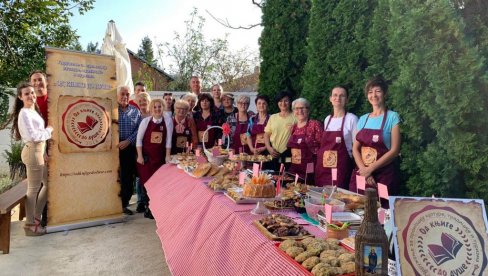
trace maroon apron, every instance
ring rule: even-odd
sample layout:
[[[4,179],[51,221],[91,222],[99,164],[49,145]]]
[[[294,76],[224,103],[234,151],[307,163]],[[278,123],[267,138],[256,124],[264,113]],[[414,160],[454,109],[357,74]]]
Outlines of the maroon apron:
[[[344,124],[347,113],[346,113],[343,118],[340,129],[336,131],[327,131],[327,127],[334,116],[331,115],[321,139],[321,146],[317,154],[317,160],[315,170],[315,185],[319,186],[332,185],[332,176],[331,172],[333,168],[337,168],[337,179],[334,184],[341,188],[348,189],[349,187],[349,182],[353,166],[353,162],[348,152],[343,133]]]
[[[185,151],[186,143],[191,143],[192,139],[192,135],[194,135],[191,131],[188,120],[190,118],[186,118],[183,120],[183,124],[179,124],[176,120],[176,118],[173,118],[173,126],[174,124],[172,139],[172,143],[171,154],[175,154],[184,152]]]
[[[161,122],[157,124],[151,119],[144,134],[142,145],[142,151],[144,159],[144,165],[137,163],[137,167],[139,175],[140,180],[140,184],[144,184],[165,162],[166,148],[166,139],[167,131],[164,119],[164,117]]]
[[[263,124],[258,124],[259,120],[259,116],[257,115],[252,119],[253,121],[252,127],[250,131],[253,147],[255,144],[257,148],[264,147],[265,145],[264,138],[265,128],[267,124],[269,117],[269,115],[267,115],[265,120]]]
[[[297,124],[294,124],[292,128],[291,135],[287,144],[287,146],[291,152],[291,164],[288,171],[293,174],[298,174],[301,178],[305,178],[306,170],[308,163],[314,163],[315,159],[313,153],[310,148],[306,140],[306,134],[295,134],[295,130],[297,129]],[[314,178],[313,174],[308,174],[307,178],[307,182],[312,182]],[[304,127],[306,129],[309,124],[309,120]]]
[[[368,166],[383,156],[389,150],[384,143],[383,131],[387,116],[387,110],[383,116],[382,123],[380,129],[366,129],[365,127],[358,132],[355,139],[361,144],[361,157],[364,165]],[[387,186],[390,195],[394,195],[398,194],[399,184],[399,173],[396,160],[393,160],[391,163],[374,171],[372,175],[376,182],[377,183],[381,183]],[[356,191],[356,182],[357,168],[354,174],[352,174],[350,185],[350,191]],[[366,126],[369,116],[369,114],[364,125]],[[370,187],[367,183],[366,188]]]
[[[199,144],[199,145],[203,145],[204,142],[207,149],[214,147],[215,143],[215,129],[212,129],[208,131],[206,136],[204,137],[203,136],[204,132],[206,131],[208,127],[212,126],[212,114],[211,114],[205,119],[204,120],[202,116],[196,120],[195,121],[196,125]]]
[[[237,121],[236,128],[233,135],[232,139],[232,143],[233,143],[232,147],[236,153],[240,153],[242,150],[243,145],[244,147],[244,152],[248,154],[250,154],[250,150],[247,144],[247,142],[248,136],[247,138],[248,121],[241,121],[240,122],[238,113],[235,114]]]

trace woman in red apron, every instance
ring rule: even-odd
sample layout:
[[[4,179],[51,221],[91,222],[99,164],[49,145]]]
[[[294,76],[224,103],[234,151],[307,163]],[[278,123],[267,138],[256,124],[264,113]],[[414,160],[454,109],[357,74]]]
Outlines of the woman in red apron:
[[[248,112],[250,100],[249,96],[240,96],[237,101],[237,105],[238,111],[235,116],[237,121],[236,128],[231,139],[232,143],[232,147],[235,153],[243,152],[249,154],[250,154],[250,150],[248,146],[247,139],[248,139],[247,134],[249,118],[253,114]]]
[[[199,145],[203,145],[204,142],[207,149],[211,149],[215,144],[217,136],[217,130],[214,128],[208,131],[206,136],[204,138],[204,134],[208,127],[218,125],[218,117],[214,110],[214,105],[212,96],[208,93],[201,93],[198,97],[198,103],[196,107],[197,110],[194,114],[194,118],[198,135],[198,139]]]
[[[288,171],[293,174],[297,174],[304,179],[307,172],[307,166],[311,166],[307,176],[308,185],[312,183],[314,179],[313,171],[315,166],[316,155],[320,144],[320,140],[323,132],[321,122],[314,120],[309,120],[309,109],[310,105],[308,101],[302,97],[292,102],[292,109],[297,120],[297,123],[293,125],[290,137],[287,146],[291,152],[291,164]],[[311,163],[313,165],[307,165]]]
[[[270,116],[269,117],[268,110],[269,98],[266,96],[257,96],[255,100],[256,108],[258,113],[250,119],[250,125],[248,126],[248,130],[247,137],[248,135],[247,144],[251,153],[256,154],[260,154],[267,155],[268,153],[266,149],[264,137],[265,133],[265,128]]]
[[[346,112],[345,108],[348,98],[347,90],[341,86],[337,86],[332,89],[330,100],[334,110],[332,115],[326,117],[324,121],[324,131],[321,140],[321,145],[318,151],[315,172],[315,185],[319,186],[332,185],[332,169],[336,169],[337,177],[333,184],[341,188],[348,189],[351,174],[353,167],[352,151],[353,131],[355,131],[358,118],[353,114]]]
[[[387,93],[388,86],[384,80],[380,78],[374,78],[366,83],[365,93],[373,109],[371,113],[363,115],[358,122],[358,132],[353,147],[353,154],[357,167],[356,174],[366,177],[366,186],[377,188],[377,183],[385,184],[388,188],[389,194],[394,195],[398,194],[399,184],[399,168],[397,159],[400,149],[400,129],[399,125],[400,119],[396,112],[387,110],[385,103],[385,97]],[[356,190],[355,174],[352,175],[350,189]]]
[[[185,151],[187,144],[191,145],[196,148],[198,144],[198,140],[196,127],[195,123],[193,119],[187,116],[189,108],[189,104],[185,101],[179,100],[174,103],[174,113],[173,124],[174,128],[172,138],[171,155],[175,154],[180,153]]]
[[[139,128],[136,142],[137,158],[137,168],[140,180],[140,184],[144,185],[151,176],[169,159],[171,148],[171,141],[173,129],[172,120],[165,121],[163,117],[163,112],[164,104],[162,100],[158,99],[153,99],[149,106],[152,116],[146,118],[141,121]],[[152,218],[152,214],[146,205],[145,217]],[[149,202],[148,198],[145,202]]]

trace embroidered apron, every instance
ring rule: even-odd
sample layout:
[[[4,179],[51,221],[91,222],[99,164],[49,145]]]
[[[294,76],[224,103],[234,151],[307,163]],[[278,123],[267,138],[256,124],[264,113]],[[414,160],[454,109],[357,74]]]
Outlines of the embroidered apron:
[[[348,153],[343,133],[344,124],[347,113],[343,118],[340,129],[336,131],[327,131],[327,127],[332,119],[332,114],[329,120],[322,135],[321,142],[321,146],[317,154],[317,160],[315,168],[315,185],[319,186],[332,185],[332,177],[331,170],[336,167],[337,171],[337,179],[334,184],[341,188],[348,189],[349,187],[349,182],[354,163]]]
[[[233,135],[232,140],[231,138],[232,144],[232,149],[233,147],[235,153],[240,153],[242,149],[242,146],[244,146],[244,152],[248,154],[250,154],[250,150],[247,144],[247,140],[248,138],[246,134],[248,126],[248,121],[241,121],[240,122],[238,112],[236,115],[237,121],[236,128]]]
[[[172,145],[171,154],[175,154],[184,152],[186,146],[186,142],[191,143],[192,139],[192,135],[187,118],[184,119],[182,123],[178,123],[174,117],[173,119],[173,124],[174,126],[172,138]]]
[[[142,151],[144,158],[144,165],[137,163],[137,167],[139,175],[140,180],[140,184],[144,184],[165,162],[166,148],[166,139],[167,131],[164,119],[160,123],[156,124],[151,119],[145,132],[142,143]]]
[[[304,134],[297,134],[294,132],[298,129],[296,123],[292,128],[292,133],[286,146],[291,150],[291,164],[288,171],[293,174],[298,174],[301,178],[305,178],[306,168],[308,163],[314,163],[314,158],[313,153],[310,149],[308,144],[306,140],[305,141],[306,135]],[[310,185],[314,178],[313,174],[308,174],[307,181]],[[309,125],[307,121],[307,123],[304,127],[306,131]]]
[[[198,140],[200,145],[203,145],[204,142],[207,149],[211,148],[210,149],[215,145],[215,129],[213,129],[209,130],[205,138],[205,142],[203,136],[208,127],[212,126],[212,115],[209,115],[206,119],[200,118],[196,120],[195,119],[198,136]]]
[[[361,144],[361,155],[363,163],[367,166],[379,159],[389,150],[384,143],[383,131],[387,116],[387,110],[384,114],[380,129],[366,129],[365,127],[358,132],[355,139]],[[376,170],[372,175],[376,182],[384,184],[388,186],[389,194],[392,195],[396,195],[399,187],[399,170],[397,160],[393,160],[390,164]],[[350,191],[356,191],[356,180],[357,168],[354,174],[352,174],[350,185]],[[364,125],[366,125],[369,118],[369,114]],[[367,188],[371,186],[366,184]]]

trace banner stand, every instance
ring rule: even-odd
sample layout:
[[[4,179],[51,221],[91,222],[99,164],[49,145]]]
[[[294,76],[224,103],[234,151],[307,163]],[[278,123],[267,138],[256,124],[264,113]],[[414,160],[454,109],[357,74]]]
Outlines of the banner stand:
[[[93,219],[80,221],[76,222],[73,222],[65,224],[52,226],[47,226],[46,229],[47,233],[63,232],[66,231],[85,228],[97,226],[100,226],[112,224],[125,222],[125,220],[124,215],[117,215],[113,216],[101,218],[94,220]]]

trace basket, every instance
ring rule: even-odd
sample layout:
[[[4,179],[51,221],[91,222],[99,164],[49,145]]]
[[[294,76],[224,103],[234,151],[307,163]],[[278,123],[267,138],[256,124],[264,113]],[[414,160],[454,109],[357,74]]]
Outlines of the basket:
[[[226,155],[213,156],[212,152],[206,149],[205,145],[206,144],[202,142],[205,155],[206,155],[209,162],[214,164],[218,166],[222,165],[224,161],[228,158],[228,157],[227,153]],[[223,129],[219,126],[209,126],[205,131],[203,135],[203,141],[208,134],[208,131],[213,128]],[[223,139],[225,137],[229,138],[227,140],[227,145],[226,149],[228,152],[230,145],[230,139],[229,135],[223,135]]]

